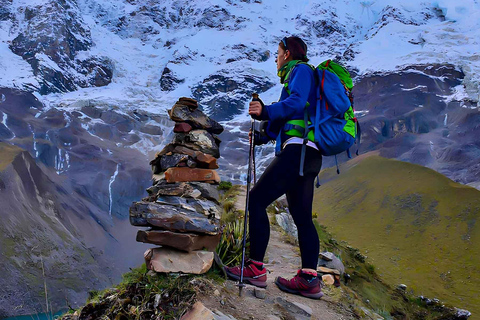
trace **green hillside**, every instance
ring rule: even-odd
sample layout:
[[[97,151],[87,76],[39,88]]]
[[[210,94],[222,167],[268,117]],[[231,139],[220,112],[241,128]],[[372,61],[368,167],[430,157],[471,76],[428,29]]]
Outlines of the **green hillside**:
[[[0,171],[3,171],[14,159],[20,152],[25,151],[20,148],[9,144],[0,142]]]
[[[323,170],[321,176],[322,186],[316,190],[313,209],[318,215],[318,222],[326,226],[339,239],[344,240],[361,250],[376,268],[377,272],[393,285],[404,283],[418,295],[424,295],[430,298],[436,298],[460,308],[465,308],[472,312],[472,319],[480,319],[480,225],[476,223],[480,215],[480,190],[458,184],[431,169],[407,163],[374,156],[365,156],[351,161],[343,167],[341,174],[337,176],[332,169]]]

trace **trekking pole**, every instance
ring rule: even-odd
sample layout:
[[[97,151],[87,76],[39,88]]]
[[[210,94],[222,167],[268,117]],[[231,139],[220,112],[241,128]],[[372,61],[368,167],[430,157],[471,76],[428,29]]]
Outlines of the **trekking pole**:
[[[254,126],[255,120],[251,118],[251,125],[249,141],[250,139],[249,149],[249,153],[247,175],[247,181],[246,200],[244,220],[244,228],[242,244],[242,254],[240,276],[240,280],[238,284],[239,290],[239,296],[242,297],[242,290],[245,285],[243,282],[243,276],[245,264],[246,239],[247,233],[248,213],[249,201],[249,197],[252,169],[252,165],[254,154]],[[254,99],[256,95],[258,99],[258,95],[254,94]]]

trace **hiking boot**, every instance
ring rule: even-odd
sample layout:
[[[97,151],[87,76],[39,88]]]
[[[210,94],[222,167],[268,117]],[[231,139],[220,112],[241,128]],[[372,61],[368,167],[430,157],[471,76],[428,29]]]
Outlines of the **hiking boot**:
[[[301,295],[310,298],[315,299],[319,299],[324,295],[321,291],[320,282],[319,278],[315,275],[298,269],[297,275],[290,280],[280,277],[275,278],[275,283],[279,288],[281,290],[290,293]]]
[[[247,260],[244,265],[243,280],[244,282],[258,287],[263,288],[267,287],[267,282],[266,284],[267,276],[267,271],[263,264],[263,263],[252,260]],[[229,278],[236,280],[240,280],[241,266],[236,266],[234,267],[225,267],[225,270]]]

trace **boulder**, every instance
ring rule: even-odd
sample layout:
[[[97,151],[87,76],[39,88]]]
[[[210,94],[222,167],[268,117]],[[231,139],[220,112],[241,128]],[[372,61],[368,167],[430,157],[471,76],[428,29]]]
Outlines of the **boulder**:
[[[219,230],[218,223],[216,219],[208,219],[205,215],[179,207],[151,202],[139,201],[141,202],[134,202],[130,208],[130,223],[135,226],[155,227],[166,230],[181,232],[192,232],[202,234],[217,235]]]
[[[147,269],[162,273],[180,272],[190,274],[205,274],[211,267],[213,262],[214,256],[213,252],[205,251],[181,252],[177,250],[163,247],[159,248],[149,249],[144,253]]]
[[[193,128],[198,129],[202,129],[206,130],[211,133],[219,134],[223,132],[224,128],[219,123],[205,115],[202,111],[198,109],[192,110],[187,106],[183,104],[177,103],[168,111],[168,113],[171,119],[176,122],[186,122],[190,124]]]
[[[189,252],[206,249],[208,251],[214,251],[220,240],[221,234],[213,235],[200,235],[188,233],[178,233],[169,231],[157,230],[139,230],[137,233],[136,241],[158,245],[171,247],[183,251]]]
[[[175,144],[181,145],[196,151],[200,151],[207,154],[214,156],[216,158],[220,158],[219,146],[216,141],[213,135],[209,133],[205,130],[193,130],[188,133],[176,133],[174,137],[173,142]]]
[[[177,167],[175,168],[169,168],[165,173],[165,178],[168,183],[181,182],[190,182],[197,181],[220,183],[220,178],[217,172],[213,170],[209,169],[187,168],[181,168]]]
[[[176,123],[173,130],[175,134],[176,133],[187,133],[191,131],[193,129],[191,125],[185,122],[180,122],[182,123]]]

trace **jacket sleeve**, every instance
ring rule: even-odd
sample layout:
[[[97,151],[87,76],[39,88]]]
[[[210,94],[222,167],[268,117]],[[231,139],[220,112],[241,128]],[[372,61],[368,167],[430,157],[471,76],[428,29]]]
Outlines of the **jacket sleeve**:
[[[289,96],[284,87],[281,96],[286,98],[274,104],[264,106],[266,116],[269,121],[269,125],[267,128],[267,134],[273,139],[277,137],[287,121],[294,119],[294,116],[301,114],[303,118],[303,111],[308,99],[311,87],[314,81],[313,73],[309,66],[305,65],[297,65],[292,72],[290,78],[288,85],[290,92]]]

